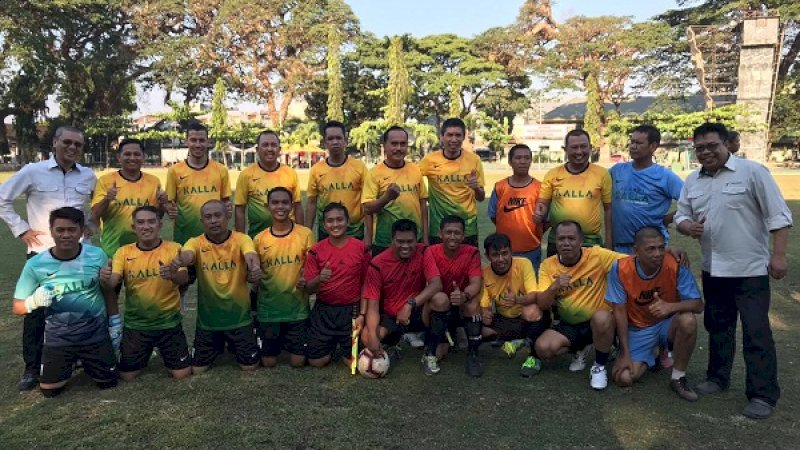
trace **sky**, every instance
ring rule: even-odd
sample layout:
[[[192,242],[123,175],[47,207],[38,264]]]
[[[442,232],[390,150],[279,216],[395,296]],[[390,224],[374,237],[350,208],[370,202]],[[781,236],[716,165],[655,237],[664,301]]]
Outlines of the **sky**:
[[[379,0],[345,0],[359,19],[362,30],[371,32],[379,36],[401,35],[407,33],[420,37],[432,34],[452,33],[466,37],[472,37],[489,28],[511,24],[516,18],[523,0],[407,0],[401,1]],[[612,15],[632,16],[639,21],[648,19],[669,9],[677,8],[675,0],[553,0],[553,13],[557,22],[579,15],[591,16]]]
[[[514,21],[524,0],[346,0],[361,24],[361,30],[371,32],[380,37],[405,34],[421,37],[433,34],[451,33],[470,38],[490,28],[509,25]],[[554,0],[553,13],[557,22],[562,22],[570,17],[578,15],[594,16],[607,15],[618,15],[633,16],[636,21],[646,20],[660,13],[677,7],[675,0]],[[159,88],[145,93],[137,88],[137,101],[139,108],[134,115],[165,111],[169,109],[163,102],[164,92]],[[240,107],[245,110],[258,109],[258,105],[243,102]]]

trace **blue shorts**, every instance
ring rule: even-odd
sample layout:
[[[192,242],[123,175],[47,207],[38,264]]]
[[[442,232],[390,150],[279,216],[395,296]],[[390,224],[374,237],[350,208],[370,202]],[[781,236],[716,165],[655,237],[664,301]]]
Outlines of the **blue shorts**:
[[[655,359],[654,355],[657,347],[666,347],[668,343],[669,330],[672,322],[673,317],[670,317],[658,323],[645,328],[628,327],[628,343],[630,350],[630,357],[633,362],[644,362],[650,367],[655,366]]]
[[[541,247],[527,252],[521,252],[513,253],[513,256],[522,257],[528,259],[532,264],[536,274],[538,276],[539,269],[541,262],[542,257],[541,252]]]

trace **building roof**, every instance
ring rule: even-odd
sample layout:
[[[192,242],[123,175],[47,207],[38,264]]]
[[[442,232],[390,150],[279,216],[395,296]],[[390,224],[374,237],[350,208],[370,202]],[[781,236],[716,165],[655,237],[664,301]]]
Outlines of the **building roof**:
[[[543,117],[544,121],[551,122],[571,122],[582,121],[586,111],[586,99],[581,97],[571,97],[558,104],[546,105]],[[665,100],[659,97],[651,96],[641,96],[624,102],[620,106],[619,111],[622,115],[637,114],[642,114]],[[667,102],[674,102],[692,112],[703,110],[705,106],[703,96],[698,94],[689,96],[676,100],[666,100]],[[735,102],[735,96],[720,96],[715,98],[715,102],[718,106]],[[616,111],[614,105],[609,102],[604,105],[607,113]]]

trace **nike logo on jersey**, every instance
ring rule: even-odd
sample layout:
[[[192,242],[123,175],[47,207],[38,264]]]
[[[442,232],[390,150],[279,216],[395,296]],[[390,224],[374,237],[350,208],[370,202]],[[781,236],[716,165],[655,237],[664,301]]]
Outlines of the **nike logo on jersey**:
[[[179,176],[180,181],[181,180],[183,180],[189,177],[187,176]]]
[[[51,273],[47,273],[46,276],[47,278],[51,278],[55,276],[57,272],[53,272]]]
[[[485,284],[485,288],[488,288],[486,289],[490,288],[496,284],[497,283],[492,283],[488,284]]]
[[[210,251],[212,249],[210,248],[206,247],[208,248],[201,248],[201,252],[205,253],[206,252]]]
[[[127,262],[128,261],[132,261],[136,259],[136,257],[126,257]]]
[[[519,205],[517,206],[510,207],[505,205],[503,209],[505,213],[509,213],[513,211],[524,207],[526,205]]]
[[[251,181],[255,182],[259,180],[261,178],[252,178],[252,179]]]

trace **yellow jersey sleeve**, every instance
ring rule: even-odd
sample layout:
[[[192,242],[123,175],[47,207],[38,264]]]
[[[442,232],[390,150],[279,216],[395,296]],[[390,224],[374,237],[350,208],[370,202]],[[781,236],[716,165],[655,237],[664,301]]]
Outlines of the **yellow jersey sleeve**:
[[[122,276],[124,272],[126,252],[126,246],[121,247],[114,253],[112,261],[112,273]]]
[[[177,198],[177,186],[175,164],[168,169],[166,186],[166,190],[167,196],[169,201],[175,202]]]
[[[613,195],[613,182],[610,173],[606,168],[605,172],[601,182],[601,187],[602,191],[601,195],[602,203],[607,204],[611,204]]]
[[[219,163],[219,167],[221,172],[221,192],[220,196],[223,200],[231,197],[232,193],[229,177],[229,172],[227,168],[220,164]]]
[[[234,196],[234,205],[239,206],[243,206],[247,204],[248,200],[248,195],[249,189],[248,185],[250,177],[250,171],[246,169],[239,174],[237,181],[236,188]]]
[[[309,172],[309,177],[307,191],[307,197],[317,197],[319,194],[319,175],[323,165],[325,164],[324,160],[312,166]]]
[[[109,187],[107,184],[108,174],[100,177],[97,182],[92,197],[90,206],[94,206],[102,201],[105,197],[107,193]]]
[[[379,199],[379,185],[377,179],[377,172],[379,165],[376,166],[369,170],[365,178],[365,181],[363,186],[361,202],[366,203]]]
[[[514,263],[520,265],[521,276],[523,281],[523,289],[525,294],[527,294],[538,291],[538,285],[532,263],[526,258],[515,258]]]
[[[242,255],[245,255],[251,253],[256,253],[255,245],[252,239],[247,235],[243,233],[236,235],[239,236]]]

